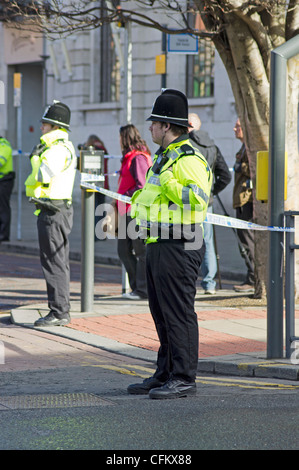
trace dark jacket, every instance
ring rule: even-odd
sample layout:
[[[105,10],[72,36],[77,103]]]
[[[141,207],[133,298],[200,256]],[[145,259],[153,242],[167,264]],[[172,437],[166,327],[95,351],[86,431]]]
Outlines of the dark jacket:
[[[214,141],[210,138],[207,132],[201,130],[190,132],[189,137],[193,141],[194,145],[201,153],[206,159],[213,173],[214,177],[214,183],[213,183],[211,195],[214,196],[221,192],[230,182],[232,178],[231,174],[224,158],[219,148],[215,145]],[[212,197],[209,204],[212,205]]]
[[[234,171],[235,179],[233,191],[233,208],[241,207],[248,203],[252,203],[253,201],[251,182],[250,175],[250,170],[248,158],[245,146],[245,144],[242,144],[241,148],[236,155],[236,161],[234,167]]]

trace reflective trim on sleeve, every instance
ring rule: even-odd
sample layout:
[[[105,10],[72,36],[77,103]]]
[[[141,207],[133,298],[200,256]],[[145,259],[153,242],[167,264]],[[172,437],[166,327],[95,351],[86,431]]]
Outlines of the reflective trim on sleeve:
[[[195,194],[200,197],[207,203],[209,201],[209,197],[203,190],[203,189],[194,184],[190,184],[189,187],[190,188],[191,188],[194,193]]]
[[[148,181],[149,184],[158,185],[156,186],[161,186],[161,183],[159,178],[154,176],[151,176]]]
[[[40,182],[44,182],[48,183],[55,175],[51,169],[44,163],[41,164],[38,172],[38,181]]]
[[[185,204],[190,204],[190,196],[189,198],[190,187],[183,187],[182,190],[182,203]]]

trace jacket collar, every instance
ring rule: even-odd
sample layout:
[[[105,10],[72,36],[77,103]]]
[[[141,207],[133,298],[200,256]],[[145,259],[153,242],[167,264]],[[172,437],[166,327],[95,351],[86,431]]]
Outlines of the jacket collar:
[[[48,146],[58,140],[68,140],[68,134],[66,130],[61,129],[57,129],[49,132],[41,136],[40,140]]]

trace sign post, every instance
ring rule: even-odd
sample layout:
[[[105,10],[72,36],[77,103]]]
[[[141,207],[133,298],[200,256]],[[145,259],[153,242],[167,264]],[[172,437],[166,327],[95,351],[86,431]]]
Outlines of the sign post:
[[[22,84],[22,73],[14,73],[14,105],[17,109],[17,137],[18,159],[18,184],[17,193],[18,197],[17,224],[17,239],[21,241],[21,224],[22,202],[22,92],[21,88]]]
[[[82,191],[81,204],[82,216],[81,221],[82,233],[81,246],[81,312],[89,312],[93,310],[94,294],[94,249],[95,227],[95,194],[93,190],[89,190],[81,186]],[[103,170],[104,151],[96,151],[92,146],[87,149],[80,152],[80,168],[81,176],[86,175],[93,176],[95,181],[104,182]]]

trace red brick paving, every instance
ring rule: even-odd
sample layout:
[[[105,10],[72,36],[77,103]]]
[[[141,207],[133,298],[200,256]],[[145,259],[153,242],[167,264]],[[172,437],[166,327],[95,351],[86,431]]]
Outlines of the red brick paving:
[[[0,312],[17,306],[39,302],[46,302],[45,283],[42,274],[38,257],[1,252],[0,275]],[[116,315],[105,317],[93,317],[72,320],[71,328],[92,333],[127,344],[155,351],[158,351],[159,343],[154,325],[150,313],[146,314]],[[220,333],[206,329],[201,324],[200,331],[200,338],[199,353],[200,357],[205,357],[247,352],[262,351],[266,349],[266,342],[254,341],[227,334]],[[121,295],[121,269],[113,266],[95,266],[95,299],[104,295]],[[219,308],[215,306],[215,310],[199,310],[197,319],[201,322],[212,320],[266,318],[266,308]],[[75,262],[71,264],[71,290],[72,300],[77,300],[80,293],[80,263]],[[298,311],[295,316],[298,318]]]
[[[96,317],[72,319],[71,323],[68,327],[78,330],[102,336],[128,345],[135,346],[154,351],[158,351],[159,343],[153,321],[150,314],[128,314],[124,315],[114,315],[107,317]],[[266,342],[256,341],[238,337],[233,335],[217,332],[200,327],[199,334],[199,357],[205,357],[226,355],[259,351],[266,350]],[[198,315],[198,321],[241,318],[243,319],[250,318],[265,318],[266,313],[266,309],[257,309],[249,312],[238,309],[226,309],[222,310],[213,310],[201,311]]]

